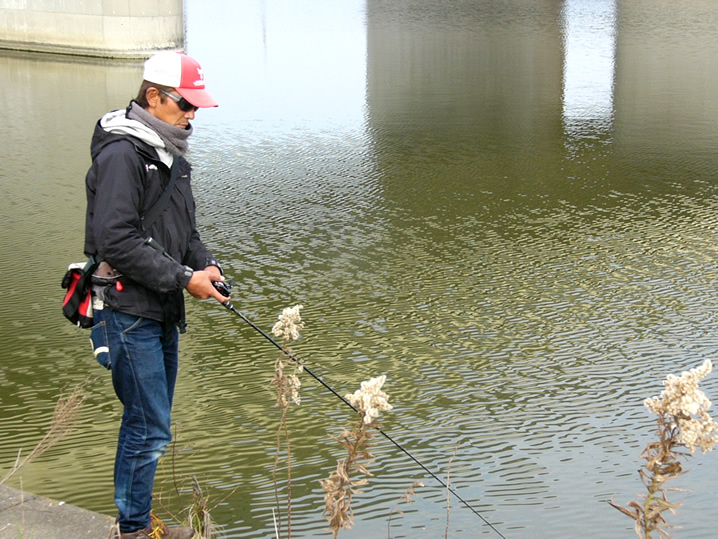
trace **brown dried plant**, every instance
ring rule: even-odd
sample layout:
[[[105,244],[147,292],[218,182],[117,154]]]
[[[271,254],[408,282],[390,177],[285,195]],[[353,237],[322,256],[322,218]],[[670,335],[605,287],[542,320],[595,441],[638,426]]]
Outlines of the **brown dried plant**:
[[[196,539],[212,539],[220,534],[219,527],[212,518],[212,512],[234,494],[240,488],[240,484],[228,491],[224,491],[222,497],[214,498],[202,488],[196,475],[178,474],[178,456],[192,449],[190,445],[179,447],[180,433],[175,425],[175,432],[169,448],[169,455],[160,460],[159,467],[169,466],[168,477],[161,482],[170,484],[170,488],[153,492],[153,497],[163,516],[166,516],[174,522],[180,523],[194,529]],[[191,491],[192,498],[189,502],[184,494]]]
[[[351,505],[354,494],[362,493],[357,489],[369,483],[367,478],[374,475],[366,468],[373,457],[369,449],[374,436],[372,429],[378,428],[379,411],[391,410],[392,406],[388,402],[388,395],[380,389],[387,378],[383,375],[361,383],[361,387],[353,394],[346,395],[345,399],[358,411],[358,417],[353,421],[351,430],[346,429],[334,439],[347,451],[347,456],[338,462],[336,469],[332,471],[329,478],[320,482],[325,494],[325,505],[324,516],[328,521],[334,538],[338,537],[339,529],[350,529],[354,523]],[[353,480],[351,476],[356,473],[368,476]]]
[[[670,374],[662,384],[666,387],[659,397],[653,397],[645,400],[644,405],[652,412],[657,414],[658,440],[648,444],[640,456],[647,461],[639,473],[648,494],[639,496],[640,502],[632,501],[625,507],[609,502],[615,508],[635,520],[635,531],[640,538],[650,539],[652,532],[657,532],[662,537],[670,537],[668,529],[674,528],[664,520],[663,513],[668,510],[675,514],[680,503],[669,502],[666,492],[678,490],[664,487],[667,482],[684,474],[680,458],[692,455],[699,446],[703,452],[711,451],[718,441],[718,426],[708,413],[711,403],[703,392],[698,389],[699,382],[711,372],[712,364],[707,359],[701,366],[682,373],[680,377]]]
[[[189,526],[196,530],[197,534],[203,539],[212,539],[215,526],[211,514],[209,504],[210,496],[204,493],[195,475],[192,475],[192,481],[193,503],[187,510],[187,519]]]
[[[277,404],[281,410],[281,415],[276,437],[276,452],[272,476],[274,484],[278,515],[277,534],[278,538],[281,531],[281,512],[277,474],[283,444],[286,452],[287,466],[287,537],[291,539],[291,525],[292,505],[291,490],[292,486],[291,465],[291,448],[287,422],[287,416],[291,402],[300,405],[301,399],[299,392],[301,385],[299,375],[303,369],[301,365],[292,359],[292,353],[289,344],[300,338],[300,332],[304,327],[300,313],[303,305],[296,305],[293,307],[284,309],[272,329],[272,333],[277,337],[282,338],[282,349],[276,358],[274,367],[275,373],[271,383],[275,387],[277,394]]]
[[[450,480],[451,466],[459,448],[461,442],[457,442],[454,451],[452,458],[449,461],[449,466],[447,471],[446,486],[446,516],[445,535],[445,539],[448,539],[449,534],[450,516],[450,500],[451,502],[450,493]]]
[[[87,396],[83,388],[87,382],[86,381],[75,386],[73,390],[66,396],[61,396],[58,400],[55,407],[51,424],[49,429],[45,435],[28,455],[21,460],[19,452],[17,458],[13,467],[0,482],[2,484],[24,466],[40,456],[67,436],[72,430],[79,415]]]
[[[425,485],[420,481],[415,481],[403,494],[399,500],[394,506],[390,512],[387,525],[388,535],[389,539],[391,539],[391,523],[393,514],[403,514],[403,510],[399,509],[399,504],[402,502],[409,504],[413,503],[413,497],[416,495],[415,490],[418,487],[422,487]]]

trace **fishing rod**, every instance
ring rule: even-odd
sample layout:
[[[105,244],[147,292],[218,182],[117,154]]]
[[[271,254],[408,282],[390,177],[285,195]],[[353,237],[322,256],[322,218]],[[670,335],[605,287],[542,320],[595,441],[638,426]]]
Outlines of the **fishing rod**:
[[[286,349],[268,334],[235,308],[230,300],[221,304],[227,309],[239,317],[278,349],[299,365],[313,378],[338,398],[355,412],[359,414],[359,410],[329,385],[319,376],[313,372],[298,358]],[[375,427],[379,433],[400,450],[448,491],[453,495],[465,506],[470,510],[503,539],[507,538],[497,529],[471,505],[452,488],[415,457],[405,448],[379,427]],[[225,296],[229,296],[229,285],[221,281],[213,283],[219,292]]]

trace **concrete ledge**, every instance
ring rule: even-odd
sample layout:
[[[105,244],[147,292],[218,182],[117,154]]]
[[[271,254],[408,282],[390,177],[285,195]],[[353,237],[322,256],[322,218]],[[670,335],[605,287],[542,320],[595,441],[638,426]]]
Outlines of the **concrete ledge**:
[[[23,537],[42,539],[92,538],[97,539],[109,538],[110,531],[114,523],[114,518],[86,510],[81,508],[0,485],[0,539],[16,539]]]
[[[161,48],[155,48],[142,50],[122,51],[106,49],[85,49],[56,45],[47,45],[36,43],[29,43],[13,41],[6,41],[0,40],[0,49],[12,51],[35,53],[45,53],[74,56],[98,58],[119,59],[146,59],[160,50],[165,50]],[[174,50],[183,52],[183,48],[179,47],[168,47],[167,50]]]

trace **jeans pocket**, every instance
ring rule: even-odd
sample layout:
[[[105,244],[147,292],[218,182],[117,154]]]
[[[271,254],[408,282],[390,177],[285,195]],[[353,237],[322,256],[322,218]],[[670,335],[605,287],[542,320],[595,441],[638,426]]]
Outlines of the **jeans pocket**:
[[[111,369],[111,360],[106,326],[106,322],[103,320],[91,328],[90,339],[94,357],[100,365],[109,370]]]

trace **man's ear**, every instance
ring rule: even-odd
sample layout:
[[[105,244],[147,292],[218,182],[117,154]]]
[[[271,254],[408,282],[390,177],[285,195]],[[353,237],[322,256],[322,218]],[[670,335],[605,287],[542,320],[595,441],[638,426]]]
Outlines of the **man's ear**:
[[[155,108],[161,101],[161,97],[160,93],[158,89],[154,87],[149,87],[146,91],[146,98],[149,108]]]

